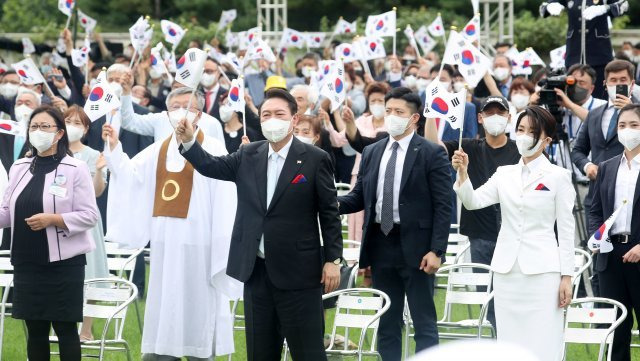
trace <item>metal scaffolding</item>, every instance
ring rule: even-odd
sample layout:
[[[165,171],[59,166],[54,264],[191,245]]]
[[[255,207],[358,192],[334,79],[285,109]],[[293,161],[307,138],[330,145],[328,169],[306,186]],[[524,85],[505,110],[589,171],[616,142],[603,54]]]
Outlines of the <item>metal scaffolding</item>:
[[[492,54],[496,52],[493,46],[496,42],[507,42],[514,43],[514,7],[513,0],[479,0],[481,17],[481,42],[485,48]]]
[[[266,40],[272,42],[277,41],[280,37],[285,27],[287,27],[287,0],[257,0],[257,24],[262,28],[262,37]]]

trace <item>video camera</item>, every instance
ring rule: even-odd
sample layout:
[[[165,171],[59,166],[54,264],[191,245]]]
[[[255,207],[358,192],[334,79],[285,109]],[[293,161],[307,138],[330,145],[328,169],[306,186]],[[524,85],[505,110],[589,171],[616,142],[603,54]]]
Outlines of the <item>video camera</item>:
[[[542,88],[539,93],[539,105],[543,105],[547,107],[551,113],[555,116],[560,113],[560,107],[558,104],[559,98],[554,89],[559,89],[566,94],[566,93],[571,92],[576,83],[576,79],[572,76],[568,76],[565,74],[552,73],[546,78],[539,81],[538,85]]]

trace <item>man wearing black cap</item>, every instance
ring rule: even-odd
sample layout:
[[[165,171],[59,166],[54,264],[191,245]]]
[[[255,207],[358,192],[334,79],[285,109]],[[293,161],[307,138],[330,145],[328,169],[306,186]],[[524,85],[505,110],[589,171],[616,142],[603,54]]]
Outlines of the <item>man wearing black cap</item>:
[[[470,160],[468,173],[473,185],[477,188],[483,185],[496,171],[499,166],[517,164],[520,158],[517,147],[514,141],[509,139],[505,132],[508,123],[512,121],[509,112],[509,106],[506,98],[499,96],[489,96],[481,104],[478,120],[484,127],[485,138],[478,139],[472,138],[462,138],[462,147],[468,155]],[[474,263],[490,264],[492,259],[501,222],[499,204],[486,208],[472,211],[466,210],[463,206],[460,220],[460,233],[469,237],[471,248],[471,258]],[[425,133],[426,139],[433,142],[438,142],[436,126],[434,121],[427,121]],[[440,142],[446,148],[450,161],[459,144],[458,140]],[[495,318],[492,305],[489,310],[488,319],[495,326]]]

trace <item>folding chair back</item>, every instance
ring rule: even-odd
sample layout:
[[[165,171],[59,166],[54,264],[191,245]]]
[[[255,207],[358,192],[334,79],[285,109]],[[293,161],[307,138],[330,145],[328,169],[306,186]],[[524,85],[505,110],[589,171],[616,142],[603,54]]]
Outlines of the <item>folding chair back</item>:
[[[387,311],[390,306],[390,301],[388,296],[383,292],[375,289],[357,288],[339,290],[323,295],[323,300],[335,297],[339,297],[337,300],[332,332],[330,338],[330,343],[327,349],[327,354],[349,355],[358,356],[359,360],[364,355],[378,355],[375,346],[380,317]],[[349,342],[348,331],[355,328],[360,330],[360,335],[356,350],[350,350],[348,346]],[[339,329],[344,330],[344,337],[345,341],[342,348],[336,347],[336,338],[339,334]],[[371,337],[370,346],[365,350],[364,340],[369,330]]]
[[[627,310],[625,306],[619,302],[611,299],[594,297],[573,299],[566,312],[564,334],[565,354],[567,344],[600,344],[598,357],[598,361],[602,361],[604,356],[605,348],[608,345],[608,351],[607,360],[611,359],[612,345],[615,330],[624,320],[627,316]],[[611,306],[608,308],[596,308],[596,304]],[[605,324],[609,324],[609,328],[601,328]]]
[[[587,271],[590,267],[592,263],[592,257],[589,253],[584,250],[578,248],[574,248],[574,272],[572,277],[573,297],[574,299],[577,298],[579,287],[581,280]]]
[[[107,257],[107,265],[110,273],[120,278],[126,279],[131,282],[133,278],[137,257],[145,248],[135,249],[120,249],[118,244],[114,242],[105,242],[105,250]]]
[[[493,274],[489,265],[474,263],[461,263],[443,267],[438,270],[438,273],[448,275],[448,280],[446,290],[444,310],[442,322],[448,322],[452,321],[453,307],[456,305],[478,305],[482,307],[479,318],[484,318],[488,303],[492,296],[491,293]],[[472,271],[481,270],[487,271],[482,273]],[[480,291],[476,290],[479,288],[483,289]]]

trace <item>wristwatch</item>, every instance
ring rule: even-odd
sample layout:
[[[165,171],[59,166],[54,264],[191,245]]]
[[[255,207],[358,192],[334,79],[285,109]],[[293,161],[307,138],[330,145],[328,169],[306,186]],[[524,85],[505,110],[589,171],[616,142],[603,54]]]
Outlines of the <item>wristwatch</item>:
[[[340,257],[338,258],[332,262],[335,265],[340,265],[342,262],[342,257]]]

